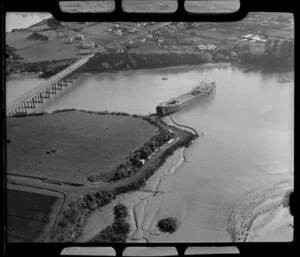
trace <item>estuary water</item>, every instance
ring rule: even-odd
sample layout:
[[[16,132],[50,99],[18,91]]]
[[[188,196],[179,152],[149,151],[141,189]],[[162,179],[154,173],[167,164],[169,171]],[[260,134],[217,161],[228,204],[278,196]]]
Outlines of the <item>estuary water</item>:
[[[294,104],[294,86],[293,73],[266,73],[261,70],[250,71],[245,67],[235,67],[226,64],[220,65],[189,66],[149,70],[127,71],[114,73],[84,74],[67,93],[57,97],[51,104],[47,104],[40,109],[50,112],[56,109],[71,108],[93,110],[119,111],[140,114],[154,113],[156,105],[189,90],[199,81],[215,81],[217,86],[215,95],[191,105],[172,115],[176,122],[193,127],[201,135],[189,148],[176,151],[147,183],[146,187],[136,192],[121,195],[115,200],[125,203],[130,210],[131,232],[128,240],[135,242],[224,242],[232,240],[232,231],[238,233],[241,220],[235,220],[232,225],[229,220],[233,213],[242,220],[258,212],[265,215],[259,209],[260,205],[282,197],[286,190],[293,188],[294,161],[293,150],[294,132],[293,128]],[[252,231],[248,229],[247,240],[260,241],[270,240],[281,241],[292,240],[292,231],[287,229],[286,216],[278,213],[269,229]],[[179,228],[174,234],[162,233],[157,229],[157,222],[164,217],[177,217]],[[276,194],[256,193],[270,188],[276,188]],[[290,82],[281,84],[278,80],[282,77],[290,78]],[[172,124],[167,116],[164,121]],[[280,228],[274,226],[274,221],[278,223]],[[263,222],[268,224],[268,216]],[[250,205],[241,205],[245,201]],[[276,213],[275,207],[270,208]]]

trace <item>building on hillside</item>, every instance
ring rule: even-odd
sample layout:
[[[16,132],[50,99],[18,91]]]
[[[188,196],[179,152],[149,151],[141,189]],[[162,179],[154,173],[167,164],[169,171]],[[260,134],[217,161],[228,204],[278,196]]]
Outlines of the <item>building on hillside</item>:
[[[80,46],[80,48],[87,49],[94,49],[95,47],[95,46],[94,42],[82,42]]]
[[[252,40],[260,42],[267,42],[267,40],[266,39],[262,39],[260,36],[256,35],[252,37]]]
[[[241,37],[244,38],[248,39],[252,37],[253,36],[255,35],[252,34],[248,34]]]
[[[128,32],[133,33],[134,33],[138,30],[135,28],[130,28],[129,27]]]
[[[74,38],[70,38],[66,40],[65,39],[64,43],[70,44],[74,42]]]
[[[79,34],[77,35],[73,38],[73,42],[78,41],[76,42],[80,41],[83,41],[85,37],[83,35]]]
[[[162,45],[164,42],[164,40],[162,39],[158,39],[157,41],[157,45]]]
[[[115,48],[115,52],[118,53],[123,53],[127,51],[127,48],[123,45],[117,45]]]
[[[114,33],[115,35],[122,36],[122,32],[119,28],[118,30],[115,30]]]
[[[210,45],[207,45],[207,50],[211,50],[209,51],[213,50],[212,51],[217,49],[218,48],[214,45],[212,44],[208,44]]]
[[[231,51],[230,53],[230,57],[233,59],[238,58],[238,54],[234,51]]]
[[[267,40],[262,38],[261,36],[252,34],[249,34],[242,36],[242,41],[248,40],[252,40],[249,42],[257,42],[255,41],[261,42],[265,42],[263,43],[267,42]]]

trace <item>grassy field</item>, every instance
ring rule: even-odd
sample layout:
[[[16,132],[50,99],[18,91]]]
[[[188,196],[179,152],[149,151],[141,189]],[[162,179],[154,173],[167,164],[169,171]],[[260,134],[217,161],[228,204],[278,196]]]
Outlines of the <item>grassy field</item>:
[[[21,49],[26,48],[33,45],[39,44],[39,41],[30,40],[26,39],[31,35],[31,32],[14,32],[12,33],[6,33],[6,44],[7,44],[17,49]]]
[[[111,171],[116,166],[122,162],[132,152],[140,147],[152,136],[158,132],[156,127],[141,119],[124,116],[91,114],[76,111],[64,112],[41,116],[21,118],[7,118],[7,138],[11,141],[7,146],[7,172],[73,182],[81,182],[83,178],[93,175]]]
[[[50,195],[40,194],[32,192],[21,191],[12,189],[7,189],[7,218],[8,240],[10,242],[30,242],[38,240],[40,236],[42,236],[51,220],[51,214],[54,206],[58,199],[58,197]]]
[[[73,46],[68,44],[64,44],[63,41],[59,40],[52,40],[50,41],[42,42],[23,49],[18,51],[19,54],[28,60],[33,62],[35,61],[52,60],[75,58],[77,54],[77,52],[73,50],[74,48]]]

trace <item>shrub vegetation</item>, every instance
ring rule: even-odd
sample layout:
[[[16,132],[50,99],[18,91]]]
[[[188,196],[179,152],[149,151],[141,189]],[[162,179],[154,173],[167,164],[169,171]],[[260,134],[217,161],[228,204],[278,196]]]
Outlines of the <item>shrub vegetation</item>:
[[[164,232],[173,233],[177,230],[178,224],[177,219],[172,217],[168,217],[160,220],[157,225],[160,231]]]

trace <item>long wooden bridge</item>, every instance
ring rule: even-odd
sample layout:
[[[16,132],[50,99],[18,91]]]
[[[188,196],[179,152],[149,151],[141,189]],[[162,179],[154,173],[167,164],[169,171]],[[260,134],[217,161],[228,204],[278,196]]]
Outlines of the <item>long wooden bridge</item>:
[[[78,78],[79,74],[85,70],[88,60],[95,55],[93,54],[79,60],[58,73],[37,87],[29,91],[16,99],[6,107],[6,114],[9,116],[14,116],[20,114],[26,114],[32,112],[40,105],[41,105],[55,95],[66,88],[72,85],[74,80]]]
[[[38,87],[34,88],[16,99],[6,107],[6,114],[9,116],[21,115],[33,112],[38,106],[43,104],[45,101],[49,101],[51,97],[52,97],[61,91],[65,88],[71,86],[74,80],[78,78],[79,74],[85,70],[86,64],[89,60],[89,59],[95,55],[95,53],[84,58],[79,60],[73,64],[69,66],[40,85]],[[172,22],[163,22],[165,23],[160,23],[137,34],[119,42],[111,43],[105,46],[109,47],[110,46],[121,45],[135,38],[139,37],[155,30],[162,27],[166,26]]]

